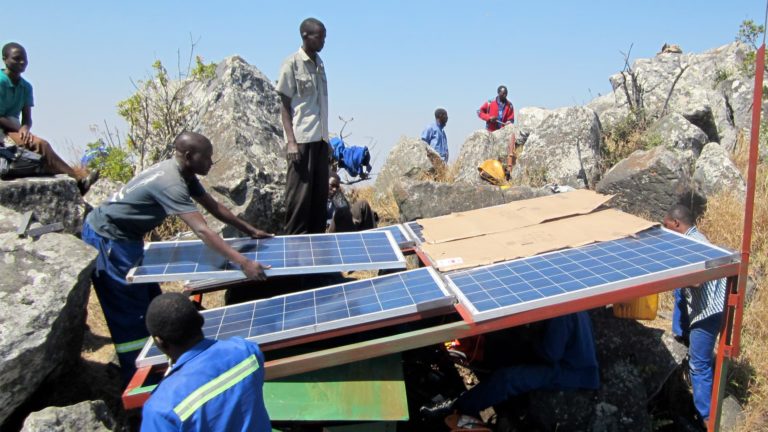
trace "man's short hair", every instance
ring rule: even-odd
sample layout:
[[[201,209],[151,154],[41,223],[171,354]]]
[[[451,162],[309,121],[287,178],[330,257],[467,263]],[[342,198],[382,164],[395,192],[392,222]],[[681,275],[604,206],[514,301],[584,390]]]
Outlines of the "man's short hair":
[[[319,20],[311,17],[304,19],[300,25],[300,34],[302,37],[307,33],[311,31],[315,27],[320,27],[324,28],[324,24]]]
[[[14,42],[10,42],[10,43],[5,44],[2,49],[2,57],[5,58],[9,55],[10,55],[11,50],[15,49],[19,49],[24,50],[24,47],[18,43]]]
[[[447,111],[445,109],[441,108],[437,108],[434,113],[436,119],[442,116],[447,115]]]
[[[687,207],[681,204],[677,204],[670,208],[667,214],[668,218],[675,219],[685,224],[690,226],[694,225],[695,221],[692,211]]]
[[[497,89],[497,95],[500,91],[501,92],[502,89],[507,90],[508,90],[506,86],[504,85],[500,85]]]
[[[181,345],[201,336],[204,319],[187,296],[180,293],[166,293],[154,298],[147,309],[146,318],[146,325],[150,335],[162,338],[166,343]]]

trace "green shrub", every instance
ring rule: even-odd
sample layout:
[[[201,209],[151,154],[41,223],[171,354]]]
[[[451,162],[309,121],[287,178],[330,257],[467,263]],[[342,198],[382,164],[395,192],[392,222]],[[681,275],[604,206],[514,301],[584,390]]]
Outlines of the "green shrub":
[[[101,177],[124,183],[130,180],[134,175],[133,161],[129,153],[121,146],[107,145],[101,139],[87,145],[88,151],[98,153],[88,163],[89,169],[100,169]]]

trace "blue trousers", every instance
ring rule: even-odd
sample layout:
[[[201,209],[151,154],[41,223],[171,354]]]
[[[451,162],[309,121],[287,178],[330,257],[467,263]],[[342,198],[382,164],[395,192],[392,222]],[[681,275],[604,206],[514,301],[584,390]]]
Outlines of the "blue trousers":
[[[718,313],[691,325],[690,329],[689,362],[690,377],[693,393],[694,404],[699,414],[705,421],[709,418],[713,384],[714,366],[713,352],[722,321],[722,313]]]
[[[462,413],[469,414],[475,414],[489,407],[502,403],[511,397],[539,389],[547,390],[554,389],[554,384],[557,373],[555,367],[543,365],[521,365],[503,368],[496,371],[487,379],[481,382],[471,389],[464,393],[457,399],[455,407]]]
[[[149,334],[146,328],[144,316],[151,300],[162,292],[157,283],[131,284],[126,283],[126,276],[131,267],[143,256],[143,241],[113,240],[99,236],[86,221],[82,228],[82,240],[97,249],[99,253],[92,279],[93,284],[104,314],[120,362],[123,384],[127,383],[136,371],[135,360],[148,339]]]
[[[673,291],[674,297],[672,324],[672,330],[674,335],[684,338],[689,338],[689,319],[686,301],[682,293],[682,288],[678,288]]]

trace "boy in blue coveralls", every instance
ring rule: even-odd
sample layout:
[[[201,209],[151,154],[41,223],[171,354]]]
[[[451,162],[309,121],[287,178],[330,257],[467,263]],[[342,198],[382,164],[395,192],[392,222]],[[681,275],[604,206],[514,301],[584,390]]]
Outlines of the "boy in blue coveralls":
[[[264,356],[256,344],[240,338],[218,341],[205,339],[202,332],[204,320],[189,299],[180,293],[167,293],[153,299],[147,311],[146,320],[147,328],[158,348],[171,359],[171,366],[165,377],[156,388],[143,408],[142,431],[271,431],[270,420],[264,404],[263,394],[264,374]]]

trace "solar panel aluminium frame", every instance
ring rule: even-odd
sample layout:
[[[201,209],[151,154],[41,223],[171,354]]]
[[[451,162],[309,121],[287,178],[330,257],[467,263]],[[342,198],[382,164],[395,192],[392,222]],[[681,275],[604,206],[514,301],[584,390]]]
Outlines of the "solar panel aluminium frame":
[[[341,286],[389,278],[411,272],[422,271],[427,271],[444,297],[423,302],[346,318],[314,324],[287,330],[245,338],[256,342],[265,350],[280,348],[300,344],[305,342],[301,337],[327,334],[328,338],[357,332],[361,326],[365,326],[366,330],[383,327],[388,325],[411,321],[423,315],[439,314],[441,310],[455,312],[453,306],[456,301],[455,294],[447,289],[445,281],[438,271],[431,267],[422,267],[404,272],[395,273],[368,279],[327,286],[301,292],[287,294],[208,310],[212,311],[244,305],[270,301],[277,298],[286,297],[329,289]],[[140,352],[136,360],[136,368],[167,363],[167,358],[163,355],[145,357],[154,344],[151,337]],[[277,343],[281,344],[278,346],[269,346]],[[318,337],[313,340],[326,338]]]
[[[457,308],[465,320],[471,322],[480,322],[504,317],[515,314],[580,300],[587,297],[592,297],[637,286],[656,282],[731,263],[739,259],[738,255],[731,251],[670,230],[665,228],[656,228],[666,232],[723,252],[726,256],[664,270],[639,276],[631,277],[613,282],[608,282],[600,285],[590,286],[577,290],[527,301],[507,306],[503,306],[483,312],[479,311],[451,278],[461,274],[502,265],[518,261],[561,253],[570,249],[575,250],[592,246],[603,242],[594,243],[576,248],[563,249],[529,257],[521,258],[453,272],[443,275],[449,288],[456,296],[461,306]]]
[[[417,221],[413,221],[402,224],[403,228],[407,231],[409,235],[414,241],[416,245],[420,245],[424,243],[423,237],[420,237],[418,233],[413,229],[413,225],[419,225]]]
[[[313,265],[266,269],[264,274],[271,276],[313,274],[326,273],[340,271],[351,271],[393,269],[406,269],[406,260],[392,234],[385,230],[383,231],[391,248],[397,259],[395,261],[368,263],[359,263],[324,265]],[[129,283],[164,282],[190,280],[189,275],[195,275],[194,280],[203,280],[207,281],[220,280],[230,280],[245,279],[245,275],[239,270],[223,270],[208,272],[161,274],[139,275],[135,274],[140,265],[131,269],[125,278]],[[356,233],[312,234],[281,236],[285,238],[302,238],[306,237],[358,235],[363,232]],[[172,243],[176,244],[197,243],[204,245],[201,240],[182,240],[171,242],[149,242],[144,247],[145,252],[155,244],[160,243]],[[224,240],[231,243],[250,241],[259,239],[239,238],[231,238]]]

